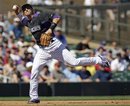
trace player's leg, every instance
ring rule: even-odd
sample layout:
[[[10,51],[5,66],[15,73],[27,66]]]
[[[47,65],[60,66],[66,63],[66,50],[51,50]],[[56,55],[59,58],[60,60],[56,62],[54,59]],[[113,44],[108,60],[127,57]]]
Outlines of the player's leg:
[[[34,102],[38,100],[39,99],[38,96],[38,77],[39,71],[43,69],[44,66],[49,59],[51,59],[51,55],[45,52],[41,49],[39,49],[38,52],[35,57],[33,63],[32,71],[31,71],[30,86],[30,92],[29,93],[30,97],[30,101],[34,101]]]
[[[75,58],[71,53],[71,52],[62,46],[56,51],[55,52],[55,53],[53,57],[56,59],[57,59],[68,64],[72,66],[83,65],[91,65],[98,64],[102,64],[103,62],[101,58],[97,56],[98,57],[89,57]]]

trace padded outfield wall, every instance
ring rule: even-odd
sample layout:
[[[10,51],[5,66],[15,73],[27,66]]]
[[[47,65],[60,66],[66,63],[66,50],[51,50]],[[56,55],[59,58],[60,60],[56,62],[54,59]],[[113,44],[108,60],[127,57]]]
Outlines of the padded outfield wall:
[[[130,95],[130,82],[112,82],[96,83],[92,82],[94,83],[53,83],[49,85],[48,85],[45,83],[40,83],[39,86],[39,95],[42,96],[109,96],[126,95]],[[19,83],[21,84],[0,84],[0,95],[1,97],[14,96],[28,96],[29,90],[29,84]]]

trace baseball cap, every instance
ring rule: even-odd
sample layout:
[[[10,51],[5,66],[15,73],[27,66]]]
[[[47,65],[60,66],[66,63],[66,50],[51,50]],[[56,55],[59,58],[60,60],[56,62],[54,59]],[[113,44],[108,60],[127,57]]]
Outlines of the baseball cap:
[[[61,32],[62,30],[62,28],[58,27],[56,27],[55,31],[57,31]]]
[[[31,9],[32,11],[33,7],[29,4],[25,4],[21,7],[22,11],[25,11],[27,9]]]

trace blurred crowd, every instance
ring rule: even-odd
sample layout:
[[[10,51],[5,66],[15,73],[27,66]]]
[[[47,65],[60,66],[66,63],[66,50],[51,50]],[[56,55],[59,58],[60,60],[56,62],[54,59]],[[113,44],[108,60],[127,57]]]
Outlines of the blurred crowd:
[[[61,5],[74,2],[75,3],[79,3],[75,0],[27,0],[27,3],[34,5],[39,5],[43,4],[48,5]],[[92,5],[93,5],[95,1],[96,2],[100,3],[98,2],[103,3],[126,3],[130,2],[129,0],[83,0],[80,2],[84,1],[84,2],[88,1],[88,5],[89,4],[93,3]]]
[[[56,60],[52,60],[47,63],[47,64],[39,74],[39,83],[46,82],[48,83],[53,82],[89,82],[93,81],[97,82],[116,81],[126,81],[130,80],[130,49],[128,48],[119,47],[116,41],[112,42],[109,48],[107,46],[107,42],[103,41],[101,41],[101,42],[97,48],[93,48],[90,44],[91,40],[89,37],[86,37],[78,43],[73,47],[70,45],[68,45],[66,38],[61,28],[57,27],[55,30],[55,34],[58,39],[63,43],[65,44],[68,49],[70,49],[70,50],[75,57],[81,57],[83,56],[90,57],[101,55],[106,56],[109,60],[111,64],[110,68],[105,68],[100,65],[92,65],[82,66],[72,67],[62,63]],[[9,11],[7,15],[0,15],[0,83],[29,83],[30,79],[32,64],[33,64],[33,60],[39,46],[35,44],[35,41],[27,27],[23,27],[20,22],[19,18],[17,18],[13,12]],[[28,0],[28,3],[32,4],[39,3],[36,1],[42,2],[42,0]],[[56,5],[61,5],[63,2],[63,0],[49,0],[59,4]],[[48,0],[43,1],[48,5],[52,5],[50,1],[48,4]],[[106,0],[101,0],[104,1]],[[123,0],[126,1],[128,0]]]
[[[109,31],[112,32],[115,30],[114,22],[115,22],[118,16],[116,15],[118,11],[117,9],[106,9],[105,13],[99,9],[94,9],[93,14],[94,19],[95,17],[95,21],[93,22],[94,26],[93,24],[93,30],[96,31],[100,31],[102,26],[102,22],[101,22],[97,19],[102,19],[106,18],[109,22]],[[108,5],[112,4],[113,5],[121,3],[130,3],[130,1],[128,0],[84,0],[84,5],[87,6],[94,6],[104,4],[108,4]],[[123,20],[124,22],[128,19],[126,19],[126,15],[129,15],[130,14],[128,10],[125,14],[125,12],[121,12],[120,20]],[[92,10],[90,9],[86,9],[85,12],[86,17],[90,17],[88,18],[92,17]],[[89,30],[91,30],[92,27],[91,22],[87,27],[86,29]]]

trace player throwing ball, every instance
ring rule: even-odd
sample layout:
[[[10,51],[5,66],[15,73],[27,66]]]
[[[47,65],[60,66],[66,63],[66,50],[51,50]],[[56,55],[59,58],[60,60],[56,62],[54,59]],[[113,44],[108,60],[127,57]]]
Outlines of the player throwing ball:
[[[60,20],[60,16],[58,14],[54,13],[53,14],[47,13],[49,14],[41,13],[34,13],[33,7],[29,4],[25,4],[21,7],[16,6],[18,5],[14,5],[12,9],[14,11],[21,21],[21,23],[29,28],[36,41],[37,45],[39,45],[39,49],[36,55],[35,56],[33,63],[33,66],[31,71],[30,86],[30,92],[29,90],[30,100],[29,99],[28,103],[40,103],[40,100],[38,96],[38,76],[39,72],[46,64],[48,60],[52,59],[56,59],[64,63],[66,63],[72,66],[74,66],[83,65],[81,66],[87,65],[100,64],[108,68],[109,64],[105,57],[100,56],[96,57],[92,57],[86,58],[87,57],[77,58],[73,57],[69,50],[67,50],[63,44],[57,39],[56,40],[55,35],[53,32]],[[19,11],[22,10],[22,12]]]

